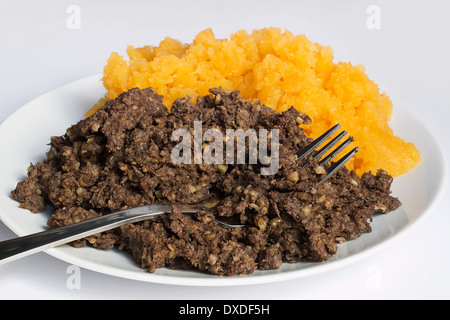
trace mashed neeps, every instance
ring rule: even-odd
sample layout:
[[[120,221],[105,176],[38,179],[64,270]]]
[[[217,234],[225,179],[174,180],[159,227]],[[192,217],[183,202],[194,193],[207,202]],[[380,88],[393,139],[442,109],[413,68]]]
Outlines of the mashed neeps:
[[[164,105],[169,106],[178,98],[189,95],[194,103],[197,97],[206,95],[211,87],[239,90],[242,96],[249,99],[259,99],[264,105],[279,111],[284,111],[293,106],[312,117],[312,125],[303,125],[307,134],[314,138],[336,123],[340,123],[347,132],[352,135],[360,150],[347,166],[360,175],[368,171],[387,170],[391,176],[398,176],[414,168],[421,160],[419,151],[414,145],[394,135],[389,123],[392,113],[392,102],[366,74],[363,65],[353,65],[349,62],[334,62],[332,48],[309,41],[305,35],[295,35],[288,31],[277,28],[265,28],[248,33],[245,29],[232,34],[229,39],[216,39],[211,28],[197,34],[192,44],[185,44],[168,37],[157,46],[127,47],[128,61],[115,52],[111,53],[104,70],[103,82],[107,92],[106,96],[85,115],[90,116],[107,101],[134,87],[143,88],[151,87],[164,97]]]

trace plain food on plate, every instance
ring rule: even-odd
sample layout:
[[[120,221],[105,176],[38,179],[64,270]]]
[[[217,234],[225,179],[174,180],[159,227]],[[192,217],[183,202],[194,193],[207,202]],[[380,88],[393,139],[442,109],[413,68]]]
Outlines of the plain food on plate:
[[[101,249],[116,247],[130,252],[138,264],[150,272],[162,267],[177,269],[193,269],[214,274],[231,276],[249,274],[258,269],[279,269],[283,262],[324,261],[336,253],[339,244],[371,231],[370,223],[375,213],[388,213],[400,206],[400,201],[390,195],[390,187],[393,179],[386,171],[380,170],[375,174],[365,172],[361,177],[344,167],[322,185],[316,183],[324,172],[311,156],[307,166],[297,158],[297,152],[312,141],[298,125],[298,122],[310,123],[310,117],[294,108],[290,108],[280,113],[259,103],[242,98],[237,91],[214,88],[194,104],[187,98],[179,98],[171,107],[171,113],[162,102],[162,97],[151,88],[142,89],[134,88],[105,103],[104,107],[92,115],[67,129],[65,135],[51,138],[50,149],[45,160],[29,166],[27,179],[18,183],[11,196],[23,207],[37,213],[49,204],[56,208],[48,222],[49,227],[56,228],[126,208],[155,203],[180,202],[194,203],[217,192],[221,195],[220,203],[211,210],[201,210],[193,216],[182,214],[176,207],[161,219],[128,225],[79,240],[71,244],[77,247],[89,245]],[[261,164],[175,164],[171,158],[171,151],[176,143],[170,139],[175,128],[194,129],[194,121],[203,121],[203,129],[214,128],[223,132],[231,128],[279,129],[279,171],[273,175],[260,175]],[[217,217],[237,218],[246,227],[230,229],[223,228],[213,219]]]
[[[302,126],[308,136],[315,138],[337,122],[356,140],[360,152],[346,164],[359,175],[369,171],[376,172],[381,168],[394,177],[412,170],[421,160],[420,152],[414,145],[395,135],[389,125],[393,108],[391,100],[385,93],[381,93],[377,84],[368,77],[363,65],[353,65],[349,62],[333,62],[333,49],[311,41],[304,35],[295,35],[287,30],[271,27],[249,32],[242,30],[230,35],[229,39],[217,39],[210,28],[197,34],[191,45],[167,37],[157,46],[127,47],[128,61],[113,51],[104,67],[103,84],[107,91],[106,96],[88,112],[87,116],[91,115],[107,100],[116,98],[119,94],[135,87],[143,88],[152,87],[161,95],[166,106],[170,107],[176,98],[189,96],[194,103],[197,97],[207,95],[211,86],[240,91],[244,98],[261,101],[264,105],[281,112],[293,107],[309,115],[313,123]],[[344,152],[355,146],[350,145]]]

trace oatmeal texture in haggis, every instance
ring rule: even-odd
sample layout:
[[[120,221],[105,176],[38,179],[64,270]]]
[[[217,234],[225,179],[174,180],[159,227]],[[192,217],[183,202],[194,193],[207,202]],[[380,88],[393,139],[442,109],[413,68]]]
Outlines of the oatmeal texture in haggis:
[[[387,213],[397,208],[401,202],[390,195],[392,177],[382,170],[375,173],[364,173],[361,177],[345,168],[321,185],[316,184],[325,170],[309,157],[306,167],[296,156],[297,152],[311,142],[298,123],[310,123],[309,117],[294,108],[279,113],[254,101],[243,99],[238,92],[216,88],[210,89],[210,94],[198,98],[194,105],[189,97],[176,99],[169,114],[160,97],[152,88],[142,89],[134,88],[109,101],[93,115],[68,128],[64,136],[52,137],[46,159],[30,166],[25,180],[18,183],[12,195],[22,207],[36,213],[42,211],[48,203],[56,208],[48,222],[49,228],[56,228],[124,209],[143,205],[172,202],[195,203],[215,193],[221,194],[220,203],[211,211],[201,211],[193,215],[183,215],[176,206],[161,219],[131,224],[72,242],[75,247],[91,246],[101,249],[117,247],[130,252],[138,264],[150,272],[162,267],[174,269],[194,269],[214,274],[231,276],[249,274],[258,269],[278,269],[283,262],[325,261],[337,252],[338,244],[371,231],[370,223],[374,214],[380,212]],[[226,129],[279,129],[279,170],[275,175],[260,175],[261,164],[173,164],[170,151],[178,142],[171,139],[172,132],[179,128],[193,129],[193,121],[202,121],[203,129],[216,128],[225,133]],[[214,217],[236,218],[245,228],[225,229],[218,224]]]

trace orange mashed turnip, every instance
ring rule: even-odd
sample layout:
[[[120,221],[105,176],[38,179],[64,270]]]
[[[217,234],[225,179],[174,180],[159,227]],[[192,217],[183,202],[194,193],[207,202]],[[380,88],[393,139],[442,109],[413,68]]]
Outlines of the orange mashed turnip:
[[[135,87],[143,88],[152,87],[163,96],[164,105],[170,107],[176,98],[191,96],[193,103],[198,96],[207,95],[210,88],[220,86],[227,89],[239,90],[244,98],[260,100],[262,104],[282,112],[293,106],[311,117],[312,124],[303,126],[307,134],[315,138],[336,123],[340,123],[345,130],[354,137],[355,142],[345,150],[349,150],[355,143],[360,150],[347,166],[358,174],[383,169],[393,176],[398,176],[412,170],[421,160],[420,153],[414,145],[395,135],[389,125],[393,107],[392,102],[367,75],[362,65],[353,65],[349,62],[333,62],[333,52],[330,47],[311,42],[305,35],[294,35],[289,31],[271,27],[249,32],[242,30],[230,35],[230,39],[217,39],[210,28],[197,34],[192,44],[186,44],[168,37],[157,46],[127,47],[128,61],[115,52],[111,54],[104,69],[103,80],[107,93],[85,116],[91,115],[100,108],[106,100],[113,99],[123,92]]]

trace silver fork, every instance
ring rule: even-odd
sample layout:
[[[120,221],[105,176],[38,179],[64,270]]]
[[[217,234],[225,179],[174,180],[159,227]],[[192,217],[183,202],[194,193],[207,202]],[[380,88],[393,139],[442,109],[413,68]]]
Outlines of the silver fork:
[[[45,250],[105,231],[113,229],[124,225],[157,218],[172,211],[173,207],[178,204],[157,204],[137,207],[123,210],[77,223],[12,239],[0,242],[0,265]],[[208,204],[210,200],[196,204],[183,204],[179,206],[183,214],[192,214],[197,212],[202,209],[207,210],[212,208]],[[216,219],[219,224],[226,228],[234,228],[243,227],[243,225],[235,224],[230,224]]]
[[[312,158],[318,161],[319,166],[328,164],[354,140],[351,136],[338,146],[332,151],[329,150],[332,148],[347,135],[347,131],[343,131],[318,150],[315,150],[319,147],[337,131],[341,126],[337,124],[331,128],[316,139],[307,146],[301,149],[297,155],[299,160],[300,161],[305,159],[312,154]],[[358,147],[355,147],[350,151],[328,167],[325,176],[320,179],[318,183],[319,185],[323,183],[327,180],[353,157],[358,151]],[[324,157],[321,159],[327,151],[331,151]],[[308,164],[307,162],[304,164],[305,168]]]
[[[109,230],[119,227],[124,225],[157,218],[172,211],[174,205],[178,207],[183,213],[188,214],[195,213],[202,209],[207,210],[212,208],[218,205],[219,201],[209,198],[197,204],[164,204],[150,205],[127,209],[70,225],[17,238],[0,242],[0,265],[20,258],[64,244]],[[328,163],[352,141],[350,137],[321,160],[318,160],[345,136],[345,131],[341,133],[320,149],[315,151],[320,146],[341,127],[337,124],[299,152],[298,157],[300,162],[310,155],[322,165]],[[326,171],[326,175],[317,182],[321,184],[329,178],[351,158],[359,149],[355,148],[330,166]],[[217,223],[226,228],[240,228],[245,225],[239,224],[232,224],[216,219]]]

